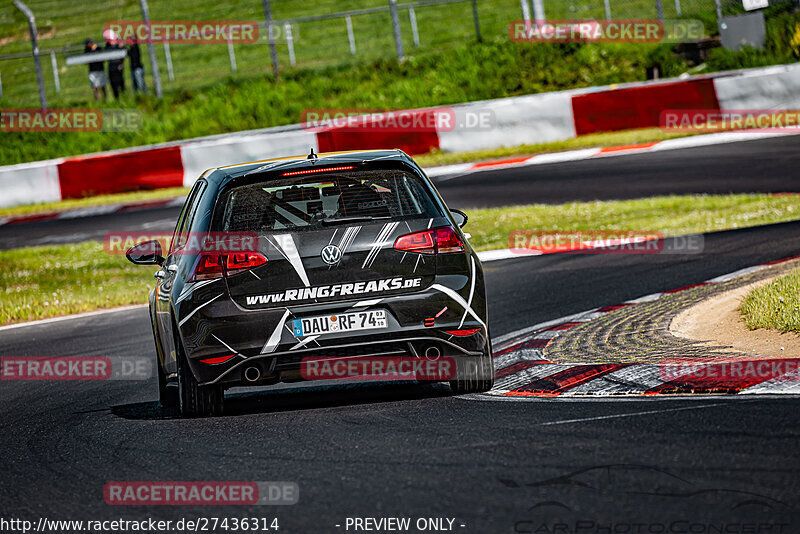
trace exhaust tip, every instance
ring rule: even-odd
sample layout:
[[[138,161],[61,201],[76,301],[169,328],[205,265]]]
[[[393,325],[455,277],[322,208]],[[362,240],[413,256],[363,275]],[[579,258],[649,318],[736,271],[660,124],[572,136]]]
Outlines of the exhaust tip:
[[[249,382],[254,382],[258,381],[261,377],[261,370],[256,366],[250,366],[245,369],[243,374],[245,379]]]
[[[424,355],[427,359],[432,360],[437,360],[441,355],[441,351],[438,346],[434,345],[429,345],[424,351]]]

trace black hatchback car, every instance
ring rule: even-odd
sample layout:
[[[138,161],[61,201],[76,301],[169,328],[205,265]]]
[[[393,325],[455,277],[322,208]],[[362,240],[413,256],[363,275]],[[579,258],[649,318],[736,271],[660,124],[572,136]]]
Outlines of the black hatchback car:
[[[160,265],[156,286],[150,295],[150,310],[157,351],[160,400],[165,405],[177,403],[185,417],[221,414],[225,389],[237,386],[254,386],[309,379],[305,363],[400,358],[422,362],[443,359],[453,362],[453,373],[443,377],[457,393],[487,391],[494,383],[482,265],[461,230],[467,219],[463,213],[449,210],[420,167],[401,150],[385,150],[316,155],[248,163],[208,170],[198,179],[187,198],[165,255],[158,241],[137,244],[126,253],[132,263]]]

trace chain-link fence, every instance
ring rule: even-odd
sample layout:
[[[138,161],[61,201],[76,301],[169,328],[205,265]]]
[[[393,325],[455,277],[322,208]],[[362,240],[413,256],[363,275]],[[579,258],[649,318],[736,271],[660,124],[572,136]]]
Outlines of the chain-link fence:
[[[223,3],[213,0],[149,0],[150,19],[154,21],[177,20],[246,20],[260,23],[260,34],[256,43],[190,44],[162,42],[155,44],[157,60],[164,89],[173,91],[208,86],[228,77],[241,78],[269,75],[272,71],[268,33],[272,35],[281,71],[296,68],[319,68],[342,63],[421,54],[428,51],[454,49],[468,41],[508,38],[508,23],[526,16],[551,19],[629,19],[690,18],[703,20],[708,33],[715,33],[718,25],[716,0],[421,0],[410,2],[383,0],[320,0],[311,4],[287,0],[271,0],[271,33],[266,30],[264,0],[234,0]],[[84,51],[82,41],[88,37],[102,44],[101,32],[108,21],[141,20],[142,14],[138,2],[130,0],[113,3],[79,3],[68,0],[26,0],[36,17],[45,87],[51,105],[85,103],[91,99],[86,65],[66,66],[66,56]],[[26,19],[12,6],[6,3],[0,10],[0,99],[5,106],[36,106],[37,86]],[[744,12],[741,0],[718,0],[723,16]],[[144,44],[141,55],[147,72],[151,70]],[[130,86],[130,71],[126,68],[126,83]],[[773,4],[798,0],[769,0]]]

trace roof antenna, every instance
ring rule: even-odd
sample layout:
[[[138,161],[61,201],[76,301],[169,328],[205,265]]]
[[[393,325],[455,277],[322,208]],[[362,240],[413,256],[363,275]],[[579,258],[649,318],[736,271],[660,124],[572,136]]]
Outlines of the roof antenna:
[[[318,159],[318,154],[315,153],[313,147],[311,147],[311,149],[310,153],[307,157],[308,160],[314,160]]]

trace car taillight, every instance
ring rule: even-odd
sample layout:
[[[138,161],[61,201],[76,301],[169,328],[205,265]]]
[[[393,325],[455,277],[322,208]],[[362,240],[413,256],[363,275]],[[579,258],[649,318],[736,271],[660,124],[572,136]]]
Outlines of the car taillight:
[[[464,246],[458,235],[452,227],[444,227],[427,230],[404,235],[397,238],[394,244],[394,248],[399,251],[419,253],[420,254],[439,254],[465,252]]]
[[[256,252],[239,252],[237,253],[229,253],[225,255],[225,267],[227,275],[235,274],[247,270],[266,264],[268,260],[264,255]]]
[[[266,264],[268,260],[264,255],[254,252],[236,252],[238,253],[214,254],[204,254],[199,257],[197,262],[192,280],[197,281],[218,278],[235,274]]]

